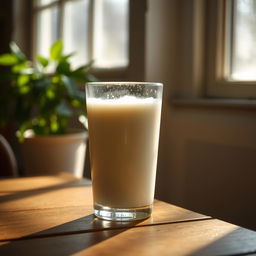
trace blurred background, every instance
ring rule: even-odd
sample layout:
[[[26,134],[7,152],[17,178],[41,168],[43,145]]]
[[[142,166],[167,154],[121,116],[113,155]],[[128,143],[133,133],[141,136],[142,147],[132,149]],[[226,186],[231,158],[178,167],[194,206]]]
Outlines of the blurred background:
[[[94,59],[92,73],[100,80],[105,81],[110,80],[151,81],[164,83],[164,93],[156,189],[156,198],[196,211],[229,221],[249,228],[256,229],[254,198],[256,194],[256,76],[256,0],[250,0],[126,0],[1,0],[0,23],[1,28],[0,53],[8,53],[10,41],[15,41],[29,58],[34,59],[38,53],[46,57],[50,45],[58,39],[62,39],[65,52],[78,52],[73,61],[74,67]],[[3,132],[16,152],[14,135],[7,128]],[[20,156],[16,153],[18,161]]]

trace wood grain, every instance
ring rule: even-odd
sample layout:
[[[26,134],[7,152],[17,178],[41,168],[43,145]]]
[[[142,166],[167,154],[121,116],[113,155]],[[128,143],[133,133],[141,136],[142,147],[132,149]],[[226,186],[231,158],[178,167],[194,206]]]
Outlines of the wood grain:
[[[96,230],[102,230],[135,226],[152,225],[167,223],[172,223],[191,220],[204,219],[209,217],[178,207],[156,200],[155,199],[152,217],[143,221],[137,222],[118,222],[103,221],[93,216],[92,211],[92,204],[91,199],[88,195],[85,190],[83,194],[86,197],[85,204],[81,206],[68,206],[56,208],[50,208],[44,209],[37,205],[40,208],[36,210],[22,210],[6,212],[0,212],[0,228],[1,232],[0,236],[0,240],[14,239],[21,238],[26,236],[37,237],[49,235],[53,235],[64,234],[72,232],[86,232]],[[55,199],[51,198],[51,203]],[[13,203],[12,208],[16,207]],[[23,205],[22,201],[18,203]]]
[[[54,186],[54,188],[33,190],[25,191],[21,191],[9,194],[0,195],[0,212],[28,210],[45,209],[64,207],[75,206],[92,206],[92,194],[90,186],[72,187],[58,187]]]
[[[39,177],[16,179],[0,180],[0,240],[0,255],[68,255],[72,254],[81,255],[113,255],[120,254],[126,256],[137,255],[237,255],[256,254],[256,232],[252,231],[187,210],[179,207],[155,200],[152,217],[144,221],[136,222],[118,223],[99,220],[92,215],[92,189],[88,180],[79,180],[64,175],[57,177]]]
[[[35,237],[50,235],[66,234],[72,232],[86,232],[96,230],[100,230],[129,227],[133,226],[152,225],[164,223],[170,223],[189,220],[209,218],[209,217],[178,207],[156,200],[155,199],[152,217],[146,220],[134,223],[135,222],[118,223],[99,220],[93,216],[92,188],[89,180],[79,180],[63,174],[63,176],[53,177],[49,176],[43,177],[31,177],[19,179],[8,179],[0,181],[0,240],[16,239],[28,236]]]
[[[105,231],[76,234],[44,238],[38,238],[11,242],[0,245],[0,255],[15,255],[18,251],[20,255],[92,255],[96,256],[113,255],[131,256],[138,255],[142,256],[159,255],[163,256],[168,255],[173,255],[177,256],[182,255],[205,255],[209,256],[214,255],[238,255],[256,252],[256,233],[252,231],[218,220],[201,220],[197,221],[173,224],[157,225],[142,227],[136,227],[128,229],[105,230]]]
[[[12,192],[28,190],[34,190],[46,188],[59,185],[58,186],[62,185],[63,186],[67,185],[67,186],[71,183],[75,181],[75,184],[79,185],[84,184],[84,185],[92,183],[87,179],[78,179],[71,175],[72,174],[65,173],[61,173],[61,174],[53,176],[44,176],[26,177],[12,178],[4,179],[0,179],[0,191],[3,192]]]

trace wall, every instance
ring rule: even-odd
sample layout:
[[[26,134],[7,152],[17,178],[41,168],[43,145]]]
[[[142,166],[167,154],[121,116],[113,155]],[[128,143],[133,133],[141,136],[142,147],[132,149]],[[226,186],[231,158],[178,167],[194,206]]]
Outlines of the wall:
[[[28,58],[30,58],[32,53],[31,49],[32,43],[31,45],[32,27],[32,21],[31,17],[32,9],[32,5],[30,0],[13,0],[13,18],[14,16],[13,23],[14,23],[13,30],[12,40],[15,41]]]
[[[189,67],[190,63],[184,63],[184,52],[189,53],[188,49],[190,42],[182,42],[184,29],[186,24],[188,8],[188,1],[170,0],[149,0],[147,18],[146,81],[160,81],[164,83],[164,95],[159,153],[158,170],[156,189],[156,197],[163,200],[209,215],[223,219],[249,228],[256,229],[256,208],[254,204],[256,192],[255,182],[256,178],[256,113],[255,108],[243,108],[234,106],[215,104],[188,104],[171,100],[175,96],[181,92],[190,92],[192,85],[186,77],[188,71],[194,67]]]

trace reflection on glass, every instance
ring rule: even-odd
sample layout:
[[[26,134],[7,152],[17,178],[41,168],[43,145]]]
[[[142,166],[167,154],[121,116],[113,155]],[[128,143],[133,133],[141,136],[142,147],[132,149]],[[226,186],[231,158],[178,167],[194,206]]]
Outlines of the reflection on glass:
[[[256,0],[234,0],[233,17],[232,39],[231,60],[231,79],[248,81],[251,80],[256,80],[256,49],[255,45],[256,39]]]
[[[50,9],[46,9],[40,12],[37,17],[37,29],[36,34],[37,32],[36,49],[36,53],[43,56],[48,57],[49,55],[49,50],[52,43],[56,41],[58,38],[57,22],[58,10],[56,7],[54,7]]]
[[[128,65],[128,11],[128,0],[96,0],[95,3],[93,43],[93,58],[95,61],[95,66],[101,68],[124,67]]]
[[[89,4],[89,0],[80,0],[74,1],[66,2],[64,10],[64,14],[63,39],[65,50],[64,48],[65,53],[69,53],[74,52],[76,53],[74,57],[72,57],[72,62],[74,63],[74,67],[87,63],[89,59],[88,54],[88,20]]]

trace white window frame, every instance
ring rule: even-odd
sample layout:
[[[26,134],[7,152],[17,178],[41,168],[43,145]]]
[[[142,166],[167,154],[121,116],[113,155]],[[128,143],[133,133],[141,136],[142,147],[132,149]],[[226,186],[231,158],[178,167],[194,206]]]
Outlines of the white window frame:
[[[206,96],[210,97],[231,98],[254,99],[256,96],[256,81],[236,81],[232,80],[227,77],[229,64],[228,54],[230,43],[231,24],[230,9],[232,6],[232,0],[216,0],[214,1],[207,1],[207,6],[206,15],[207,19],[206,42],[207,47],[205,52],[206,70]]]
[[[145,18],[147,6],[147,0],[129,0],[129,56],[129,63],[127,67],[113,68],[93,68],[92,73],[98,78],[102,80],[123,80],[130,81],[132,80],[143,81],[145,77],[145,29],[146,23]],[[33,4],[32,15],[32,56],[35,60],[36,52],[35,53],[36,45],[36,17],[35,13],[41,10],[54,6],[59,5],[60,11],[60,17],[58,20],[58,37],[62,38],[63,17],[64,3],[67,1],[77,1],[75,0],[57,0],[57,1],[41,7],[37,7]],[[93,14],[94,0],[90,0],[90,13]],[[89,28],[93,28],[92,27],[93,17],[89,14]],[[92,40],[90,40],[89,45],[89,54],[92,53]],[[93,32],[89,29],[89,35]],[[88,37],[93,39],[92,35]]]

